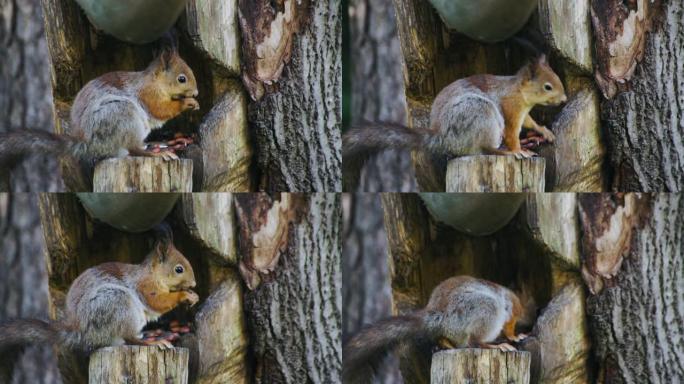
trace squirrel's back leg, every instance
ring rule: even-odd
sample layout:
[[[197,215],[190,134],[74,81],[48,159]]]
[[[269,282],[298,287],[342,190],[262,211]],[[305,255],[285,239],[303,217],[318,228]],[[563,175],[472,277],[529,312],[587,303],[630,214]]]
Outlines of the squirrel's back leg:
[[[128,155],[128,149],[137,147],[142,148],[144,144],[144,140],[149,133],[148,125],[145,119],[144,111],[132,101],[121,98],[116,98],[105,102],[95,103],[84,110],[84,115],[80,118],[81,128],[90,144],[89,151],[91,156],[100,159],[104,158],[119,157]]]
[[[508,316],[501,302],[492,296],[469,291],[455,294],[446,309],[443,324],[443,336],[453,341],[459,341],[459,347],[487,343],[496,339],[502,330]]]
[[[482,154],[484,148],[498,148],[501,144],[503,139],[504,123],[503,116],[494,102],[485,97],[473,92],[464,94],[453,98],[442,108],[439,116],[430,117],[439,121],[439,127],[443,141],[439,145],[446,146],[445,150],[453,156],[461,156]]]
[[[144,308],[139,300],[131,290],[111,284],[105,284],[85,295],[75,309],[75,314],[86,345],[86,349],[92,350],[100,347],[124,344],[126,340],[139,338],[140,333],[146,322]]]

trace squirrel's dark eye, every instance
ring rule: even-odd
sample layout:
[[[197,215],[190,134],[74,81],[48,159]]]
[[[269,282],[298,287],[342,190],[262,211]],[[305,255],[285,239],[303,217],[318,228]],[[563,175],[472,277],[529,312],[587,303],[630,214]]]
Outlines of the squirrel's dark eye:
[[[178,274],[182,274],[184,271],[184,270],[183,266],[179,265],[178,264],[175,268],[175,272]]]
[[[544,85],[544,89],[549,92],[553,90],[553,86],[549,83],[547,83]]]
[[[178,82],[182,84],[187,82],[187,78],[184,74],[180,74],[182,75],[179,75],[177,81],[178,79]]]

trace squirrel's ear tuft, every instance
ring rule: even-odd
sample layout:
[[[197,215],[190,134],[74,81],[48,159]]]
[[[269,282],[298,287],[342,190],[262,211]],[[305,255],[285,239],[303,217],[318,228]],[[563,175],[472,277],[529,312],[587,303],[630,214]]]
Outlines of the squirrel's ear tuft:
[[[548,65],[548,62],[546,54],[541,54],[537,59],[536,64],[538,65],[536,66]]]
[[[160,53],[159,58],[161,66],[161,67],[165,71],[169,70],[171,66],[171,63],[173,59],[177,54],[178,53],[174,50],[168,48],[164,48]]]
[[[534,62],[530,62],[521,68],[518,73],[518,76],[520,76],[524,79],[530,81],[528,80],[533,80],[536,74],[536,63]]]
[[[168,254],[168,248],[169,248],[167,243],[161,240],[160,240],[155,243],[154,256],[153,256],[158,263],[163,263],[166,261]]]
[[[155,239],[154,246],[154,252],[155,256],[159,262],[164,262],[169,252],[169,248],[173,243],[173,233],[171,228],[169,224],[165,222],[161,222],[153,228],[154,238]]]
[[[157,42],[157,47],[158,55],[161,66],[164,70],[168,70],[174,57],[178,55],[177,51],[178,43],[178,37],[175,31],[171,29],[164,34]]]

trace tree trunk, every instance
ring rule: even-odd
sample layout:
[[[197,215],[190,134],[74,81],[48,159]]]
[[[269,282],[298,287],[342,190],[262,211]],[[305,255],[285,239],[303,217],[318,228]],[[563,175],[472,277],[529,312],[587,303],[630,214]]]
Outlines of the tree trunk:
[[[684,65],[684,3],[676,1],[644,2],[638,6],[648,9],[647,15],[656,14],[652,33],[647,34],[643,61],[638,64],[634,76],[629,83],[629,91],[619,94],[614,99],[603,102],[602,117],[610,145],[610,158],[614,174],[612,186],[615,191],[630,191],[675,192],[684,190],[684,148],[682,144],[682,120],[684,116],[684,89],[676,85],[683,81],[684,73],[681,69]],[[645,37],[638,35],[633,40]]]
[[[282,194],[280,201],[273,201],[265,195],[255,196],[236,195],[241,209],[241,246],[251,238],[253,242],[257,237],[249,235],[276,227],[274,215],[261,215],[280,204],[288,204],[288,211],[280,217],[290,217],[290,222],[284,235],[273,248],[281,254],[273,270],[264,274],[261,284],[245,294],[245,310],[256,366],[254,371],[254,383],[338,383],[341,364],[341,329],[340,223],[341,211],[339,194],[312,194],[308,195],[291,195],[286,200]],[[248,252],[247,258],[262,251],[254,248],[243,248],[242,253]]]
[[[299,7],[308,9],[299,11],[309,13],[304,18],[301,32],[292,36],[291,61],[285,65],[282,75],[277,83],[278,91],[264,97],[259,101],[250,104],[250,120],[258,148],[257,159],[261,174],[260,190],[273,191],[316,192],[332,192],[341,190],[340,126],[341,122],[341,13],[340,0],[325,1],[297,2]]]
[[[4,84],[0,89],[0,132],[29,128],[52,131],[54,126],[48,53],[43,24],[43,13],[40,0],[5,0],[0,3],[0,58],[0,84]],[[60,178],[56,159],[40,156],[33,156],[17,164],[11,171],[11,185],[9,171],[0,169],[0,191],[52,191],[64,189]]]
[[[684,291],[684,243],[681,238],[684,231],[684,195],[658,194],[646,198],[652,199],[644,211],[636,213],[636,220],[624,226],[621,232],[631,231],[632,226],[638,227],[620,247],[620,253],[625,255],[613,277],[606,279],[606,288],[588,298],[588,313],[595,354],[599,370],[598,377],[601,383],[674,383],[684,378],[684,367],[682,363],[684,330],[682,299]],[[618,199],[616,209],[611,209],[616,203],[600,204],[603,211],[619,213],[630,210],[629,202],[621,206]],[[602,220],[588,225],[588,229],[601,231]],[[607,233],[601,250],[605,248],[605,239],[615,238],[614,234]],[[583,205],[587,205],[586,199],[595,199],[599,197],[585,196]],[[613,228],[619,221],[611,219]],[[585,223],[585,236],[589,234]]]
[[[391,0],[349,0],[350,55],[348,64],[351,68],[351,109],[352,125],[366,121],[382,121],[406,124],[406,103],[401,62],[401,51],[398,38],[394,5]],[[360,174],[358,190],[365,192],[379,192],[386,191],[409,192],[417,189],[409,152],[390,150],[369,158]]]
[[[89,369],[89,383],[94,384],[188,384],[188,365],[189,353],[187,348],[176,348],[168,350],[163,350],[156,347],[122,346],[102,348],[98,350],[90,356]]]
[[[343,283],[343,341],[347,340],[365,325],[373,323],[392,314],[392,305],[387,256],[387,238],[384,228],[382,207],[379,194],[356,193],[358,194],[344,194],[344,230],[342,263]],[[383,369],[377,373],[375,378],[378,383],[396,383],[401,381],[397,363],[393,361],[383,365]]]
[[[48,318],[48,280],[45,259],[45,247],[38,209],[38,195],[22,193],[20,194],[0,194],[0,304],[0,321],[10,318],[27,317]],[[7,351],[0,363],[0,383],[61,383],[55,356],[51,347],[30,347],[13,359],[8,358],[13,354]]]

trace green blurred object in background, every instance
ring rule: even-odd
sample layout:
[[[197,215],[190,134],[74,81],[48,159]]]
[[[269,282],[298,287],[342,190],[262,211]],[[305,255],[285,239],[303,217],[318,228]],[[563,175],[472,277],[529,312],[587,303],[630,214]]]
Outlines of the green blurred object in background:
[[[499,230],[511,221],[520,208],[526,197],[526,193],[419,193],[421,198],[432,216],[438,221],[446,224],[462,232],[476,236],[482,236],[491,234]]]
[[[477,40],[487,42],[499,42],[511,37],[523,27],[537,6],[539,0],[429,0],[433,5],[448,28],[457,31]]]
[[[184,9],[189,0],[76,0],[83,9],[94,26],[99,29],[121,40],[132,43],[141,44],[152,42],[160,37],[172,27]]]
[[[76,193],[79,199],[90,216],[122,231],[137,233],[149,230],[166,218],[173,208],[181,195],[177,193]]]

